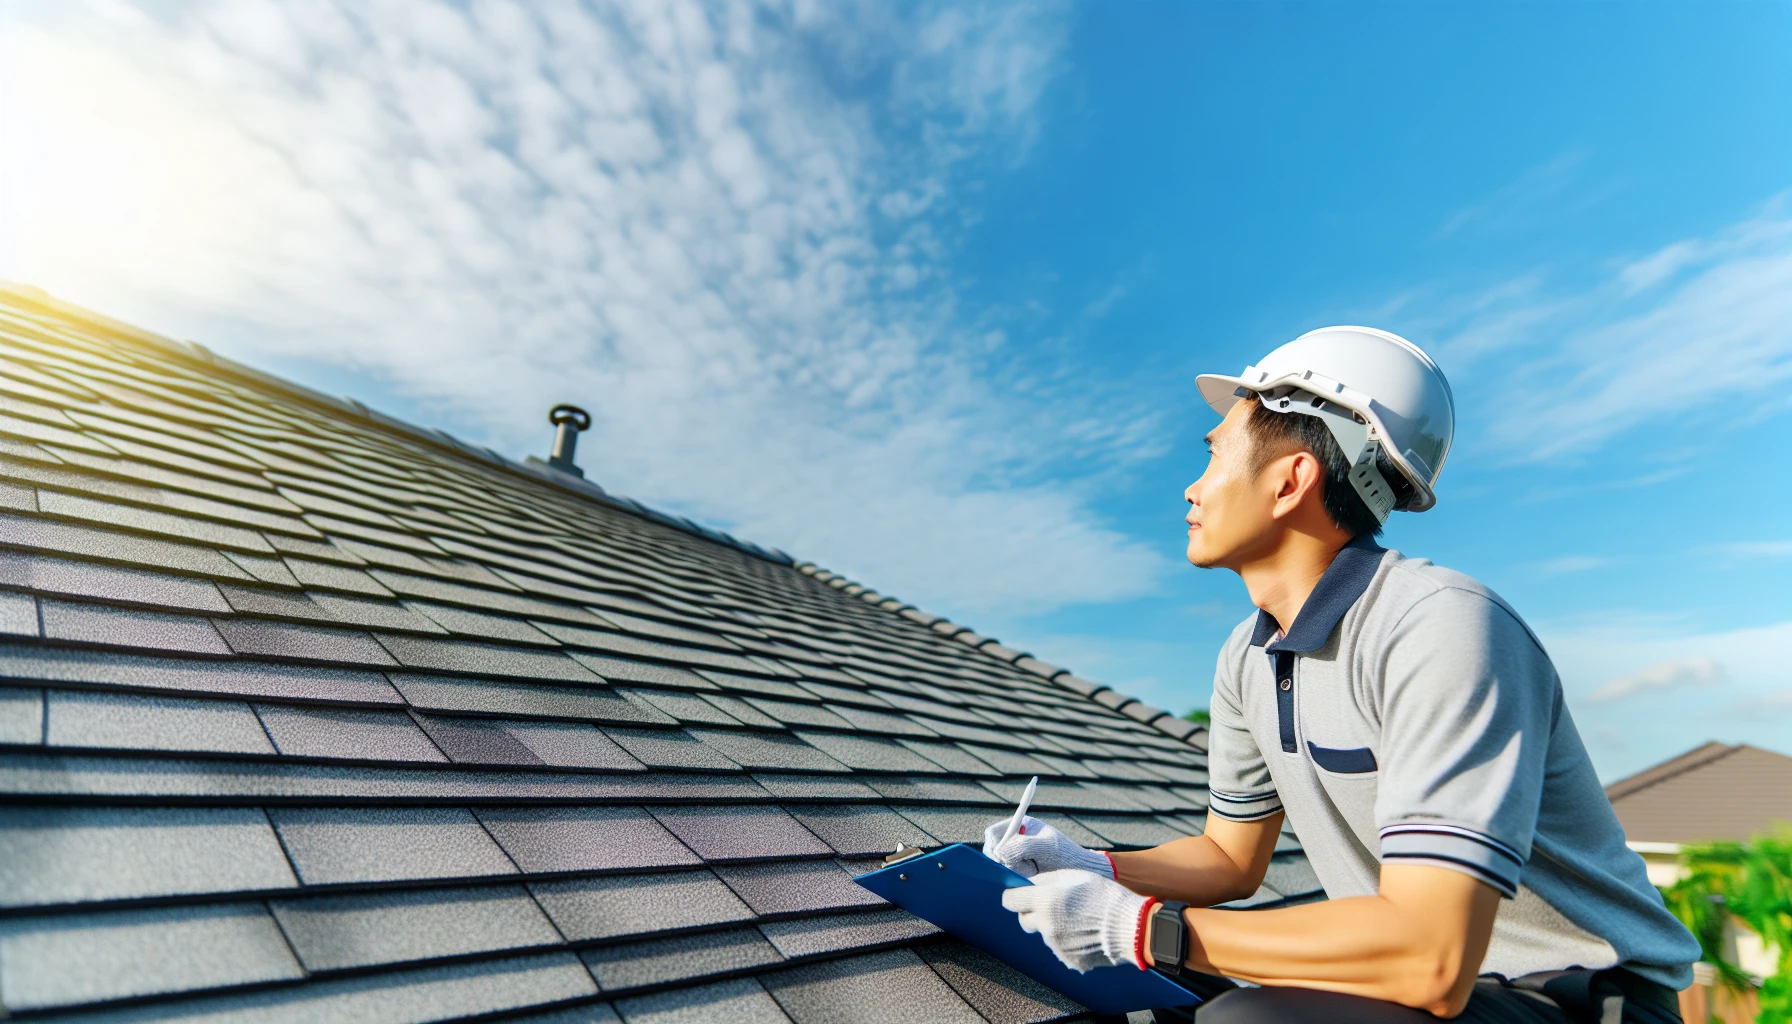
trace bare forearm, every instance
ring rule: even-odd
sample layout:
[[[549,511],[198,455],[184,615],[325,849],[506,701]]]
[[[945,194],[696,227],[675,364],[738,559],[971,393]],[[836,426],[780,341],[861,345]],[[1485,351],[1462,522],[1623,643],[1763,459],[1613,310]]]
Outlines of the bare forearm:
[[[1291,985],[1337,991],[1401,1003],[1444,1016],[1459,1013],[1485,955],[1499,901],[1497,891],[1438,867],[1405,870],[1436,873],[1391,881],[1384,869],[1382,895],[1341,899],[1278,910],[1244,912],[1193,908],[1184,913],[1191,933],[1189,965],[1199,970],[1271,985]]]
[[[1207,907],[1245,897],[1255,891],[1261,879],[1247,876],[1248,865],[1243,868],[1206,835],[1181,839],[1147,850],[1110,854],[1116,873],[1116,880],[1135,892],[1203,907]]]
[[[1427,946],[1424,935],[1416,934],[1407,915],[1377,896],[1338,900],[1263,912],[1191,909],[1184,913],[1191,931],[1190,965],[1202,971],[1256,982],[1327,989],[1409,1004],[1409,981],[1432,977],[1448,959],[1447,951]]]

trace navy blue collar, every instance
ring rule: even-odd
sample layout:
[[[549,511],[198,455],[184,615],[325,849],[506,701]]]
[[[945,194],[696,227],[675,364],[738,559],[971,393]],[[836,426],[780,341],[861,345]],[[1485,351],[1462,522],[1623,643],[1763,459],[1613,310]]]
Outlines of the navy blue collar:
[[[1301,609],[1292,627],[1281,640],[1271,643],[1278,630],[1278,622],[1264,610],[1259,612],[1250,645],[1273,651],[1285,651],[1302,654],[1309,653],[1323,646],[1343,616],[1367,588],[1378,568],[1385,549],[1376,543],[1372,535],[1365,533],[1357,536],[1340,549]]]

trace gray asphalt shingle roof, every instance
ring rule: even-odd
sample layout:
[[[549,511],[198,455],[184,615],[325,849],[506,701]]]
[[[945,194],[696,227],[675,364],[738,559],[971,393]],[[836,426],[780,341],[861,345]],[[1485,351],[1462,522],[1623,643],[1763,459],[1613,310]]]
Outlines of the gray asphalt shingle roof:
[[[210,1015],[406,1021],[536,1012],[540,1021],[1037,1021],[1076,1018],[1085,1011],[852,884],[893,845],[975,841],[1037,772],[1039,813],[1088,846],[1128,849],[1198,832],[1206,808],[1204,731],[820,569],[523,464],[14,288],[0,288],[0,1007],[42,1019],[169,1020]],[[1310,898],[1318,884],[1290,840],[1256,903]]]

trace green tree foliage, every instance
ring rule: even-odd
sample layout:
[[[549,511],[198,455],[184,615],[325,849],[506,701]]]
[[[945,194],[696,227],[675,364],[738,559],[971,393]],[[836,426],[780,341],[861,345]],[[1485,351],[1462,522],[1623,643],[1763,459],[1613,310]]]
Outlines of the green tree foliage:
[[[1688,874],[1663,893],[1669,907],[1699,940],[1704,960],[1717,966],[1721,983],[1736,990],[1750,983],[1745,973],[1723,956],[1723,926],[1725,915],[1733,915],[1754,930],[1779,956],[1774,975],[1766,979],[1760,991],[1760,1024],[1792,1021],[1792,828],[1769,836],[1757,837],[1748,843],[1718,842],[1685,847],[1680,856]]]
[[[1182,716],[1185,720],[1197,723],[1203,726],[1210,726],[1210,717],[1209,710],[1204,708],[1198,708],[1189,711]]]

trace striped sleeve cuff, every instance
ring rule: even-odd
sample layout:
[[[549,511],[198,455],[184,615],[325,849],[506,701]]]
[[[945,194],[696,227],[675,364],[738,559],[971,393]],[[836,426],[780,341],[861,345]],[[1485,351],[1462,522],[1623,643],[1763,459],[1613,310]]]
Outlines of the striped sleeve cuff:
[[[1258,794],[1235,794],[1209,789],[1210,802],[1209,811],[1229,820],[1248,821],[1262,819],[1282,810],[1282,804],[1276,791]]]
[[[1461,871],[1489,884],[1509,898],[1515,897],[1524,860],[1513,847],[1483,833],[1462,827],[1433,823],[1408,823],[1393,824],[1380,830],[1382,863],[1426,863]]]

